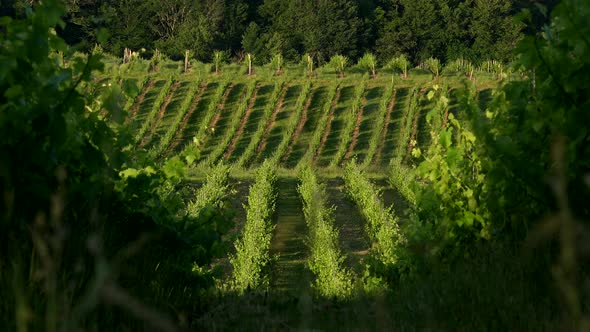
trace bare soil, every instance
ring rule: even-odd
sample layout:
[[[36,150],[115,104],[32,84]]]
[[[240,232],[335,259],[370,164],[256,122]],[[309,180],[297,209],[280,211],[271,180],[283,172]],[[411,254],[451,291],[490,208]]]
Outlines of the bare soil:
[[[302,113],[301,118],[291,138],[290,143],[284,156],[283,161],[287,160],[289,156],[292,152],[295,145],[298,139],[301,134],[308,119],[308,110],[312,102],[313,92],[309,94],[309,95],[304,106]]]
[[[128,118],[126,119],[126,123],[129,123],[137,114],[148,92],[155,86],[156,82],[155,80],[150,80],[143,88],[141,93],[140,94],[136,99],[133,105],[130,110]]]
[[[341,94],[341,90],[339,87],[332,103],[325,131],[320,143],[320,145],[317,150],[314,156],[313,160],[314,164],[315,162],[319,156],[320,156],[323,149],[329,136],[332,124],[332,121],[334,117],[334,113],[336,108],[336,106],[339,101]]]
[[[254,106],[260,86],[261,85],[257,85],[257,86],[254,90],[252,95],[250,99],[245,113],[240,123],[239,127],[226,152],[224,155],[224,159],[228,159],[231,154],[235,150],[236,146],[244,131],[248,120],[253,110]]]
[[[215,128],[217,124],[221,118],[222,112],[225,107],[225,103],[226,103],[229,96],[229,95],[235,86],[233,82],[226,90],[223,95],[220,103],[217,107],[218,111],[215,116],[211,122],[209,126],[209,128]]]
[[[395,91],[394,92],[393,97],[390,102],[388,106],[388,108],[385,119],[384,126],[382,129],[379,146],[375,154],[374,159],[375,160],[379,160],[381,156],[385,143],[387,136],[389,126],[391,122],[391,116],[392,112],[395,107],[397,94],[397,90]]]
[[[282,92],[276,107],[271,117],[267,123],[265,129],[263,137],[257,149],[257,153],[261,153],[265,148],[267,143],[267,139],[273,126],[276,121],[277,115],[279,114],[282,109],[284,101],[287,92],[287,88],[285,85]]]
[[[165,112],[171,101],[176,91],[180,85],[180,81],[176,81],[172,86],[158,112],[148,132],[144,137],[141,142],[140,147],[144,147],[151,139],[158,125],[163,117]]]
[[[350,145],[349,146],[348,150],[344,157],[343,162],[347,160],[351,157],[358,140],[358,138],[360,134],[360,128],[362,123],[364,110],[364,106],[365,106],[367,102],[366,97],[363,97],[363,101],[361,106],[357,114],[355,125]]]
[[[190,107],[188,111],[185,115],[176,134],[176,136],[173,140],[173,142],[166,151],[166,155],[172,151],[181,143],[184,130],[187,125],[189,120],[196,109],[208,85],[208,84],[205,80],[201,85],[199,90],[197,94],[193,100]]]

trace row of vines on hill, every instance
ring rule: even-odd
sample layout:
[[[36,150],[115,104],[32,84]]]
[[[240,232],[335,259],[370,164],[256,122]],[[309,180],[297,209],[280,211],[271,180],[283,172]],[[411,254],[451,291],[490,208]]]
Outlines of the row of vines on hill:
[[[195,97],[196,99],[197,92],[201,83],[195,83],[190,86],[182,103],[180,107],[172,121],[171,125],[160,139],[159,143],[151,149],[150,154],[151,158],[160,156],[168,147],[174,137],[175,137],[183,119],[189,111]]]
[[[268,286],[269,282],[265,269],[268,265],[270,261],[270,256],[269,251],[271,242],[273,227],[271,219],[275,209],[275,193],[274,186],[276,179],[275,170],[277,166],[266,160],[256,173],[256,181],[250,188],[246,210],[246,223],[241,237],[236,243],[236,252],[235,256],[231,257],[230,261],[233,266],[233,280],[234,286],[237,290],[242,291],[249,289],[259,289]]]
[[[393,156],[392,163],[398,160],[401,162],[405,155],[405,150],[408,144],[411,137],[414,118],[417,113],[419,109],[419,92],[414,87],[409,93],[407,104],[404,108],[404,112],[400,121],[400,126],[396,143],[396,147]]]
[[[240,123],[248,108],[251,98],[255,94],[258,87],[258,82],[253,80],[248,83],[246,91],[238,105],[236,111],[232,115],[229,126],[221,139],[221,141],[216,143],[215,147],[203,162],[204,165],[209,166],[213,165],[223,154],[233,138],[239,127]]]
[[[263,115],[259,121],[257,129],[253,135],[246,149],[237,163],[238,168],[247,166],[255,155],[257,148],[263,137],[267,123],[271,118],[273,113],[280,103],[284,90],[285,83],[282,81],[276,84],[270,97],[263,111]]]
[[[347,149],[352,139],[353,132],[358,112],[360,112],[363,106],[363,98],[367,84],[368,78],[366,74],[361,83],[356,88],[354,94],[352,108],[347,112],[345,112],[344,119],[344,128],[341,130],[338,149],[329,166],[339,166],[347,151]]]
[[[219,107],[219,104],[223,98],[225,92],[230,83],[228,79],[226,79],[219,82],[209,102],[207,109],[204,114],[204,115],[199,124],[198,130],[193,139],[193,144],[189,144],[185,146],[185,150],[193,148],[194,146],[198,146],[202,144],[209,128],[209,124],[215,115]]]
[[[368,236],[373,242],[373,249],[377,259],[386,265],[390,265],[394,264],[398,261],[400,248],[406,241],[400,230],[398,219],[395,214],[392,207],[386,208],[381,200],[379,191],[369,180],[354,160],[345,165],[344,175],[345,185],[347,193],[359,208],[361,213],[366,221],[366,232]]]
[[[128,98],[128,99],[124,107],[124,111],[125,109],[128,113],[128,116],[135,115],[130,113],[132,113],[132,109],[134,106],[136,104],[145,97],[145,95],[152,86],[147,83],[150,82],[150,77],[149,75],[145,75],[141,80],[137,81],[137,91],[138,91],[142,92],[135,98]],[[136,106],[139,108],[139,105]]]
[[[190,201],[188,205],[188,211],[190,216],[197,217],[202,210],[207,206],[216,204],[229,194],[229,186],[228,182],[229,178],[229,166],[221,164],[216,165],[208,174],[205,182],[202,187],[197,190],[194,200]]]
[[[302,199],[305,218],[310,234],[309,239],[310,255],[308,259],[308,264],[315,277],[314,287],[321,296],[343,298],[347,297],[352,292],[352,277],[350,272],[342,266],[344,258],[338,245],[338,231],[334,226],[333,209],[328,207],[327,203],[325,187],[319,183],[317,178],[312,169],[308,167],[300,171],[300,183],[298,190]]]
[[[321,116],[316,126],[315,130],[311,139],[309,142],[308,147],[305,154],[302,158],[298,164],[297,168],[299,168],[303,165],[309,165],[314,159],[316,155],[316,152],[320,146],[324,132],[330,119],[330,114],[332,109],[337,101],[336,98],[337,98],[340,87],[339,83],[332,83],[329,87],[325,102],[321,110]]]
[[[175,81],[173,77],[168,78],[168,79],[158,95],[152,106],[152,108],[146,116],[140,128],[135,136],[135,140],[136,144],[139,144],[153,124],[163,104]]]
[[[282,134],[282,139],[279,145],[270,159],[274,162],[278,164],[281,159],[285,153],[291,141],[292,136],[295,131],[300,120],[301,116],[303,112],[305,103],[312,91],[312,87],[311,82],[306,82],[296,102],[295,106],[295,110],[290,117],[283,133]]]
[[[366,167],[370,165],[379,147],[386,123],[386,117],[390,107],[395,101],[396,90],[393,82],[391,82],[386,88],[385,92],[380,101],[377,119],[373,127],[375,128],[369,141],[369,147],[365,158],[363,162],[363,167]]]

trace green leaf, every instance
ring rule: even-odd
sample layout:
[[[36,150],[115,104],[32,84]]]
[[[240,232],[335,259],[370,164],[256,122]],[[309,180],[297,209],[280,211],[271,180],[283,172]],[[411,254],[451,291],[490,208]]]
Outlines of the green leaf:
[[[16,99],[19,96],[23,94],[23,89],[21,85],[14,85],[10,87],[9,87],[4,94],[5,97],[10,100],[12,99]]]
[[[96,34],[96,36],[97,42],[102,45],[106,44],[108,43],[109,35],[110,35],[107,29],[103,28],[99,28]]]
[[[435,92],[436,91],[432,90],[428,92],[427,97],[427,98],[429,101],[433,99],[432,98],[435,96]]]
[[[130,98],[134,98],[139,95],[140,92],[138,87],[134,80],[125,79],[127,80],[123,80],[122,88],[125,94]]]
[[[134,178],[138,176],[141,172],[142,171],[133,168],[129,168],[119,172],[119,175],[123,178]]]

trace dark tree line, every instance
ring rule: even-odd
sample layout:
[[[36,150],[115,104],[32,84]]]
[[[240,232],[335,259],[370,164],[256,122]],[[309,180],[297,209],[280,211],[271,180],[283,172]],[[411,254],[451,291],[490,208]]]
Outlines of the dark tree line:
[[[64,19],[67,24],[59,33],[70,44],[82,43],[87,50],[96,44],[95,34],[98,28],[107,28],[110,34],[108,41],[100,46],[114,54],[122,54],[124,48],[135,50],[145,49],[147,54],[157,47],[170,58],[181,58],[187,49],[199,60],[210,62],[213,50],[224,50],[230,56],[240,58],[246,53],[253,54],[257,63],[267,63],[274,54],[281,53],[289,61],[299,61],[304,54],[310,54],[322,63],[338,53],[356,59],[366,52],[375,53],[383,62],[403,52],[414,64],[433,56],[444,61],[464,58],[476,63],[490,59],[509,62],[514,47],[523,34],[533,32],[515,19],[523,8],[532,7],[532,20],[539,26],[545,21],[532,0],[132,0],[65,0],[68,15]],[[23,15],[27,6],[35,4],[38,0],[3,0],[0,6],[0,15]],[[547,0],[546,4],[554,5],[558,0]]]

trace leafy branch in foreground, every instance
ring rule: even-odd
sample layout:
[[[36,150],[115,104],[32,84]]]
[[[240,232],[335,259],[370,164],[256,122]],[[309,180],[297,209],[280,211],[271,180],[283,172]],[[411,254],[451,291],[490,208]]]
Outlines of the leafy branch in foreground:
[[[300,182],[298,189],[302,199],[305,218],[310,234],[310,255],[308,259],[308,264],[315,277],[314,287],[321,296],[328,297],[347,298],[352,290],[352,282],[350,272],[342,266],[344,258],[339,248],[338,237],[338,231],[334,226],[333,209],[327,207],[325,187],[319,183],[317,178],[312,169],[308,167],[301,171],[299,178]]]
[[[256,181],[250,188],[248,199],[248,204],[245,208],[246,212],[246,223],[241,238],[235,243],[236,251],[235,256],[230,257],[230,261],[233,267],[233,277],[234,287],[238,290],[242,292],[248,289],[259,289],[268,286],[269,281],[264,271],[270,261],[270,256],[269,252],[273,228],[271,218],[275,209],[275,200],[274,185],[276,178],[275,169],[276,165],[266,160],[258,170],[256,176]]]

